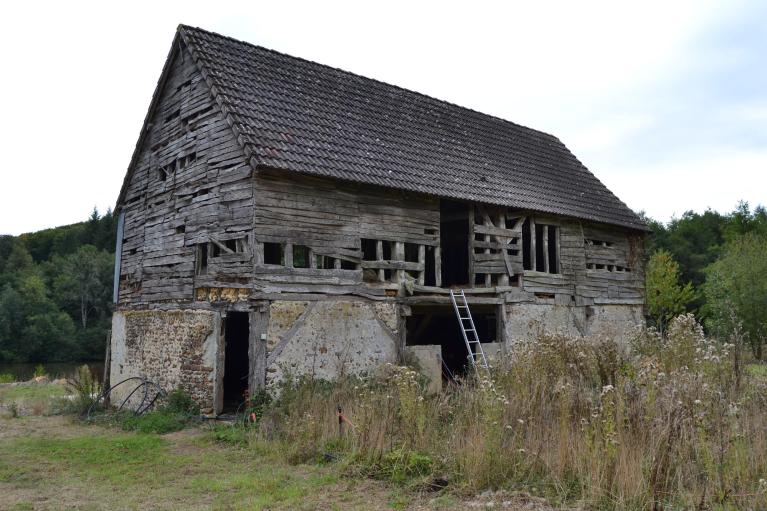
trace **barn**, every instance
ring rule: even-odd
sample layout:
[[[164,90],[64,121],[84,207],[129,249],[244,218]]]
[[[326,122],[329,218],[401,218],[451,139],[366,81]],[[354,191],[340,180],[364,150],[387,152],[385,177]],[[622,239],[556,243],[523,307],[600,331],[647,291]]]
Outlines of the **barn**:
[[[114,209],[119,218],[111,347],[111,381],[137,376],[149,377],[166,389],[183,388],[209,413],[218,413],[239,404],[244,394],[303,374],[326,379],[369,372],[382,363],[402,360],[409,351],[434,371],[437,380],[466,370],[468,353],[449,293],[462,289],[486,354],[502,351],[515,340],[532,338],[544,331],[623,337],[643,319],[643,243],[647,226],[552,135],[381,82],[181,24],[177,30]]]

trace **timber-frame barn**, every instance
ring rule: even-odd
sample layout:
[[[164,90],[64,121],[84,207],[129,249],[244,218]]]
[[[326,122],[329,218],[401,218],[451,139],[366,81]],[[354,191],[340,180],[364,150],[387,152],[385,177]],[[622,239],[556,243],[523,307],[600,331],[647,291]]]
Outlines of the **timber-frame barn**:
[[[544,331],[623,337],[643,319],[643,242],[646,226],[554,136],[391,85],[188,26],[179,25],[115,207],[119,220],[111,352],[111,382],[134,376],[148,377],[167,389],[179,387],[190,393],[208,413],[218,413],[242,399],[243,392],[273,385],[290,375],[308,374],[325,379],[371,371],[381,363],[401,360],[409,349],[439,376],[442,367],[461,372],[468,355],[449,297],[449,289],[464,289],[486,352],[501,351],[514,340],[534,337]]]

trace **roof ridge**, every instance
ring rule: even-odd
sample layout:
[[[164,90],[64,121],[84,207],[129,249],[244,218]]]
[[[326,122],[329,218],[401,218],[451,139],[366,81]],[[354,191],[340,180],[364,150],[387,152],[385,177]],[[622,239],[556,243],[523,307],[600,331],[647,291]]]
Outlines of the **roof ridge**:
[[[296,56],[246,41],[191,25],[179,24],[178,29],[183,30],[187,29],[204,33],[271,53],[279,56],[297,60],[316,66],[346,74],[358,78],[371,81],[388,87],[392,87],[409,94],[413,94],[437,103],[456,108],[482,116],[491,118],[535,133],[545,135],[561,143],[561,141],[556,135],[540,130],[491,114],[429,95],[418,91],[384,81],[379,79],[366,76],[350,71],[319,62]]]

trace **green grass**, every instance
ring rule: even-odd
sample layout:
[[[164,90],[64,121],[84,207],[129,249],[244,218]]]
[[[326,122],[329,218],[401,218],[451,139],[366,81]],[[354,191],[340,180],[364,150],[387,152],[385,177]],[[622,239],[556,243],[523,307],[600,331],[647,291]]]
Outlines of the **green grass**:
[[[44,384],[38,384],[34,385],[28,385],[6,386],[0,387],[0,404],[8,403],[16,401],[23,401],[51,399],[63,396],[67,394],[66,390],[62,385]]]
[[[746,365],[746,370],[750,375],[755,377],[761,379],[767,380],[767,364],[754,363]]]
[[[25,509],[30,492],[49,500],[47,505],[56,508],[109,509],[111,503],[127,509],[355,509],[400,507],[408,498],[399,494],[393,503],[390,491],[376,485],[376,505],[371,505],[368,486],[376,483],[362,479],[342,477],[340,467],[313,465],[290,466],[286,463],[278,445],[272,443],[244,448],[220,439],[226,435],[189,430],[165,436],[120,431],[116,429],[72,424],[65,427],[57,426],[55,431],[76,435],[70,438],[51,437],[11,438],[0,441],[0,493],[8,495],[7,508]],[[40,426],[46,418],[32,417],[25,419],[5,419],[23,429],[25,420]]]

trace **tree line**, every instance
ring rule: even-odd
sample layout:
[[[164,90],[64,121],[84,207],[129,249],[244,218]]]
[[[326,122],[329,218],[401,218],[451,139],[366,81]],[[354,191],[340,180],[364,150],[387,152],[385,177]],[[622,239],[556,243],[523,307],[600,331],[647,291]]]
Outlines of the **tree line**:
[[[646,270],[646,299],[649,319],[661,332],[672,318],[684,312],[692,312],[704,323],[709,333],[725,341],[743,342],[749,345],[753,356],[759,360],[763,359],[763,348],[767,338],[767,212],[762,205],[752,211],[747,203],[741,202],[732,212],[724,214],[708,210],[703,213],[688,212],[666,224],[645,218],[652,232],[647,245],[648,262]]]
[[[86,222],[15,236],[0,236],[0,362],[78,361],[101,358],[110,324],[116,219],[110,210],[101,216],[95,209]],[[651,232],[647,240],[646,290],[648,315],[651,323],[662,331],[672,318],[684,312],[693,312],[704,322],[709,332],[725,340],[737,335],[750,345],[754,356],[760,359],[767,336],[767,211],[761,206],[752,211],[747,203],[740,203],[732,212],[723,214],[710,210],[701,213],[687,212],[665,224],[645,217]]]
[[[84,222],[16,236],[0,236],[0,362],[36,362],[93,360],[102,358],[111,318],[116,219],[110,210],[101,216],[95,208],[89,219]]]

